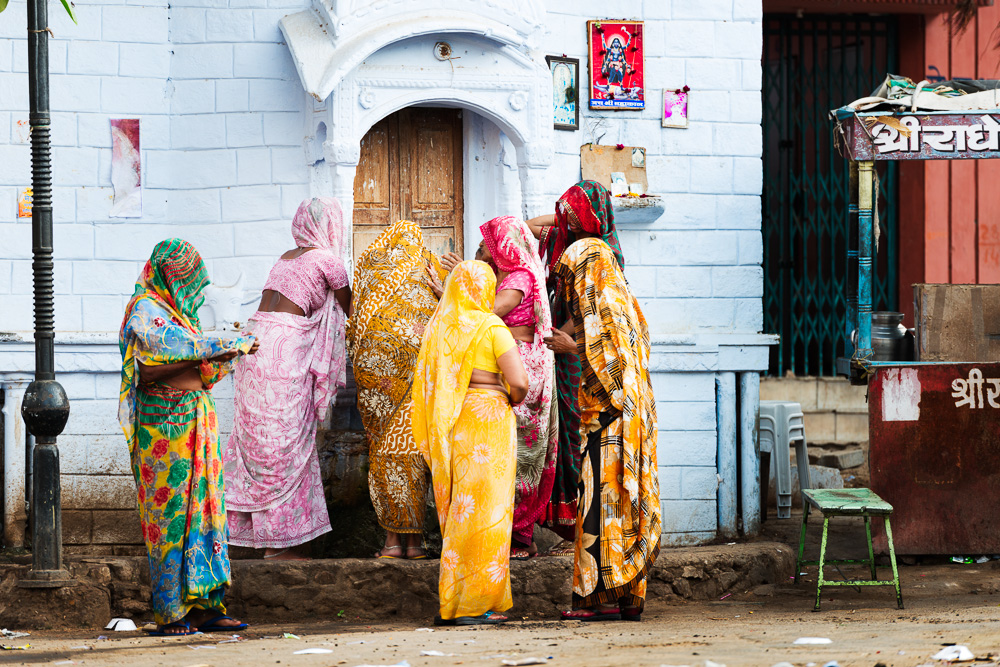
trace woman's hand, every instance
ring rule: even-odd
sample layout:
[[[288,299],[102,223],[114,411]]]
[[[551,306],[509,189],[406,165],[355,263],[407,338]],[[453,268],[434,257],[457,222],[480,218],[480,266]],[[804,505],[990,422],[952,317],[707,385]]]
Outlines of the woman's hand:
[[[556,354],[571,354],[576,355],[578,350],[575,338],[560,329],[553,327],[551,336],[543,338],[545,345]]]
[[[247,353],[248,354],[256,354],[259,349],[259,342],[255,339],[250,349]]]
[[[428,276],[428,284],[438,300],[440,300],[444,292],[443,286],[434,272],[429,265],[426,269],[426,272]]]
[[[223,363],[230,361],[236,357],[239,351],[234,350],[230,350],[211,358],[206,360],[210,362]],[[255,341],[255,346],[257,345]]]
[[[462,257],[453,252],[448,252],[441,256],[440,260],[442,265],[446,271],[451,272],[457,265],[463,261]]]

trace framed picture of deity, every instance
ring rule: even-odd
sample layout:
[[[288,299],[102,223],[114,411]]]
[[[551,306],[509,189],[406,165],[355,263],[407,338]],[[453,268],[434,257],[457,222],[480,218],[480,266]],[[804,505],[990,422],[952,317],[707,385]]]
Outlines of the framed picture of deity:
[[[589,89],[589,105],[590,109],[642,110],[645,106],[644,67],[644,42],[643,21],[627,21],[593,20],[588,22],[588,52],[590,84]]]
[[[553,129],[573,131],[579,129],[579,60],[574,58],[547,56],[546,60],[550,70],[553,88]]]

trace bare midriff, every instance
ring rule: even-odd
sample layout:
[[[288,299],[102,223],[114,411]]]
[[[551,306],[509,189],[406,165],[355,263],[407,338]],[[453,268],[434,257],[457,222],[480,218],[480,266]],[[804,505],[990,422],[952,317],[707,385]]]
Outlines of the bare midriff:
[[[262,298],[258,306],[258,312],[271,312],[288,313],[305,317],[305,311],[282,294],[274,290],[265,289],[262,294]]]
[[[514,339],[517,340],[528,343],[534,343],[534,337],[535,329],[534,325],[527,325],[523,326],[514,326],[508,327]]]
[[[501,382],[499,374],[481,370],[482,369],[473,369],[469,383],[469,389],[482,389],[496,391],[506,396],[508,392]]]
[[[198,363],[188,368],[169,378],[161,379],[155,381],[161,384],[184,391],[200,391],[205,390],[202,380],[200,370],[200,361]],[[142,375],[140,369],[140,381]]]

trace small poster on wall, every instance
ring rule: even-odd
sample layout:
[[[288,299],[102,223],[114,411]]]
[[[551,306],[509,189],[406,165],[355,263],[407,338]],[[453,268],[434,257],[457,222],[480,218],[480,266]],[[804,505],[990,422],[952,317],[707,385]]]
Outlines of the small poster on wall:
[[[111,178],[114,191],[112,207],[108,216],[124,218],[141,217],[142,213],[141,190],[140,119],[111,119],[112,151]]]
[[[688,128],[688,112],[689,90],[688,86],[684,86],[683,88],[663,91],[663,115],[661,122],[661,127]]]
[[[644,42],[643,21],[588,21],[588,34],[590,77],[590,100],[589,105],[591,109],[640,110],[645,107],[644,68]]]
[[[547,56],[546,60],[550,68],[553,88],[553,119],[554,129],[563,130],[576,130],[579,126],[579,59],[553,56]]]

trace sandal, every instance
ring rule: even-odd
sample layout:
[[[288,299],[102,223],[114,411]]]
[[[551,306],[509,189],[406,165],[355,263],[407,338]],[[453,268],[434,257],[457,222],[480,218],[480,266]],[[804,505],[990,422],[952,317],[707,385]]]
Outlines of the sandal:
[[[517,548],[511,550],[510,555],[510,560],[517,560],[521,561],[528,560],[537,556],[537,552],[531,553],[529,549],[525,548]]]
[[[190,623],[184,620],[174,622],[164,625],[158,625],[155,630],[145,630],[151,636],[163,636],[167,637],[174,636],[184,636],[196,634],[199,630],[192,630]],[[183,628],[185,632],[165,632],[163,631],[168,628]]]
[[[424,560],[428,559],[428,555],[423,547],[409,547],[405,550],[406,554],[406,559],[411,560]],[[414,551],[419,552],[419,554],[415,556],[410,556],[409,553]]]
[[[575,542],[564,540],[557,544],[547,551],[545,555],[552,556],[573,555],[575,552]]]
[[[436,615],[433,621],[433,625],[438,626],[452,626],[456,625],[456,619],[443,619],[440,615]]]
[[[401,544],[400,545],[392,546],[384,547],[375,553],[374,556],[375,558],[384,559],[405,559],[405,556],[403,555],[404,549]],[[384,553],[388,550],[395,550],[400,550],[400,555],[396,556],[387,555]]]
[[[488,611],[479,616],[464,616],[455,618],[455,624],[460,626],[479,625],[495,625],[505,623],[509,620],[508,617],[493,611]]]
[[[248,623],[239,623],[235,625],[218,625],[218,621],[227,620],[233,621],[236,620],[222,613],[205,622],[198,626],[197,630],[202,633],[225,632],[242,630],[248,627]]]
[[[628,606],[621,608],[621,614],[622,620],[640,622],[641,620],[642,610],[637,607]]]
[[[562,612],[561,616],[563,620],[576,620],[586,622],[596,622],[616,620],[621,620],[622,616],[620,609],[616,607],[615,608],[605,609],[596,608],[590,609],[580,609]]]

